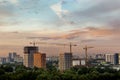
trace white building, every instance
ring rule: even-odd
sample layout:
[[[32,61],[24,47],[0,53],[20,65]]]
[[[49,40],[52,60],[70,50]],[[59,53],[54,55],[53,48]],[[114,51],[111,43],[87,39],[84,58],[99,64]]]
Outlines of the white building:
[[[80,61],[80,65],[83,66],[87,65],[86,64],[86,63],[85,59],[81,59]]]
[[[80,64],[80,59],[73,59],[72,62],[72,66],[79,66]]]
[[[114,54],[106,54],[105,57],[105,61],[111,64],[114,64]]]

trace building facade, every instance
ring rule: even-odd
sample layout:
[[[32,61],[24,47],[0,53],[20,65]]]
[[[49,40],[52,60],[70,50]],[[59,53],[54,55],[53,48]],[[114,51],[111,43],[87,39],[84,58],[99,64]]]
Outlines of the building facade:
[[[63,71],[67,69],[70,69],[72,66],[72,53],[62,53],[64,54],[60,54],[59,57],[59,68],[62,72]]]
[[[119,65],[120,63],[120,53],[115,53],[114,56],[114,63],[115,65]]]
[[[46,54],[42,53],[35,53],[34,56],[34,67],[42,68],[46,68]]]
[[[72,62],[72,66],[80,66],[80,59],[73,59]]]
[[[14,58],[16,57],[17,53],[15,52],[11,53],[9,53],[9,57],[8,55],[10,61],[8,62],[14,62]]]
[[[106,54],[105,57],[105,61],[111,64],[114,64],[114,54]]]
[[[0,64],[6,64],[6,58],[4,57],[0,57]]]
[[[119,53],[115,53],[114,56],[114,64],[117,65],[119,64]]]
[[[15,63],[19,63],[23,64],[23,57],[22,57],[18,54],[15,52],[10,52],[8,55],[8,57],[6,57],[6,63],[10,63],[14,64]]]
[[[28,46],[24,47],[24,66],[28,67],[32,67],[30,68],[34,67],[34,63],[33,65],[34,61],[34,53],[38,53],[38,47],[34,46]]]
[[[16,55],[15,59],[14,57],[14,62],[19,63],[23,63],[23,57],[19,56],[21,55]]]

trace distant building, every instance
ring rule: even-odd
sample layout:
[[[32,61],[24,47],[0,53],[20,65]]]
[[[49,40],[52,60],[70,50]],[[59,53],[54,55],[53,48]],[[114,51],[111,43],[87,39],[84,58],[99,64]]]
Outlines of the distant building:
[[[6,57],[6,63],[10,63],[9,57]]]
[[[105,59],[105,54],[96,54],[95,59]]]
[[[4,57],[0,57],[0,64],[6,64],[6,58]]]
[[[114,63],[115,65],[119,65],[120,63],[120,53],[115,53],[114,56]]]
[[[59,68],[62,72],[63,71],[67,69],[70,69],[72,66],[72,53],[62,53],[64,54],[60,54],[59,57]]]
[[[6,63],[23,63],[23,57],[22,57],[15,52],[11,52],[8,54],[8,58],[6,58]]]
[[[58,56],[48,56],[50,57],[46,57],[46,64],[49,65],[53,66],[57,68],[58,68],[59,64],[58,66],[59,58]]]
[[[106,54],[105,57],[105,61],[111,64],[114,64],[114,54]]]
[[[86,64],[86,60],[83,58],[84,59],[80,59],[80,64],[81,66],[85,66]]]
[[[23,57],[19,56],[21,55],[16,55],[15,59],[14,57],[14,62],[19,63],[23,63]]]
[[[17,53],[15,52],[11,53],[9,53],[9,57],[8,55],[10,61],[8,62],[14,62],[14,58],[16,57]]]
[[[27,46],[25,47],[24,48],[24,66],[28,67],[32,67],[31,68],[35,66],[33,64],[34,60],[34,55],[33,57],[34,53],[38,53],[38,47],[32,46]]]
[[[80,63],[80,59],[73,59],[72,62],[72,66],[80,66],[81,64]]]
[[[56,56],[49,56],[51,57],[46,57],[46,59],[49,63],[50,62],[58,61],[60,59]]]
[[[94,59],[93,57],[91,60],[91,65],[97,65],[105,63],[105,54],[96,54]]]
[[[120,70],[120,65],[113,65],[112,68],[118,71]]]
[[[114,64],[117,65],[119,64],[119,53],[115,53],[114,56]]]
[[[72,66],[80,66],[80,60],[79,56],[75,55],[73,55],[72,58]]]
[[[34,53],[34,66],[40,68],[46,68],[46,54],[40,53]]]

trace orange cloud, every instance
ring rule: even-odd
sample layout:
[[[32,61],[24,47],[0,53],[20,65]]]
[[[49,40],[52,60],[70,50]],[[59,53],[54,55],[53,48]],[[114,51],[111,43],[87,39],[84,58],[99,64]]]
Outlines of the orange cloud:
[[[84,39],[82,40],[89,38],[89,37],[93,39],[96,38],[102,38],[115,37],[117,35],[119,35],[120,31],[119,33],[120,30],[115,31],[117,30],[113,29],[107,28],[102,28],[90,27],[86,27],[88,28],[73,30],[66,33],[53,34],[49,36],[44,36],[40,37],[42,36],[38,37],[28,37],[33,39],[36,38],[42,39],[45,40],[53,39],[51,40],[62,39],[68,39],[69,40],[79,38]]]

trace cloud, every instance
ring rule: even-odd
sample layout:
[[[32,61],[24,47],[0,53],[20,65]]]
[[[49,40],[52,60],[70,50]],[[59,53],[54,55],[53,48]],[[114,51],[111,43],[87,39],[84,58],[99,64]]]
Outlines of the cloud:
[[[0,3],[3,4],[9,3],[16,4],[20,1],[18,0],[1,0]]]
[[[6,18],[14,15],[14,13],[10,10],[4,7],[0,8],[0,18]]]
[[[108,21],[107,25],[112,27],[116,29],[120,29],[120,19],[116,19],[114,20],[115,19]]]
[[[12,44],[13,45],[19,45],[23,47],[23,45],[27,45],[30,43],[28,42],[35,41],[39,41],[37,42],[41,41],[40,42],[42,41],[50,43],[65,43],[63,42],[67,43],[65,42],[70,41],[72,42],[73,41],[78,43],[79,42],[83,44],[89,44],[89,43],[93,45],[116,45],[116,44],[118,45],[120,39],[119,34],[120,34],[120,30],[119,29],[117,30],[114,28],[103,28],[97,27],[99,28],[93,27],[89,27],[85,28],[81,28],[68,31],[62,32],[58,32],[45,34],[40,34],[41,32],[40,30],[39,33],[34,33],[37,31],[21,32],[17,31],[13,32],[0,32],[0,38],[1,36],[0,43],[1,41],[0,45],[9,45],[10,48]],[[6,36],[3,36],[4,35]]]
[[[0,27],[4,28],[8,28],[12,26],[19,25],[20,23],[16,21],[10,21],[12,22],[6,21],[0,21]]]
[[[14,6],[10,4],[11,2],[12,1],[13,3],[14,0],[1,0],[0,2],[0,18],[3,18],[0,20],[0,24],[2,21],[3,23],[7,21],[7,19],[12,17],[15,16],[16,16],[16,15],[14,11],[14,10],[16,6]],[[2,4],[4,3],[4,5],[1,5]],[[11,21],[10,20],[10,22],[11,22]]]
[[[43,37],[42,35],[37,37],[27,37],[30,39],[34,39],[49,40],[74,40],[79,39],[84,42],[91,42],[95,40],[100,40],[98,39],[102,40],[103,38],[103,40],[108,39],[114,39],[116,36],[117,38],[120,33],[120,30],[117,30],[109,28],[102,28],[90,27],[86,27],[88,28],[83,28],[82,30],[82,28],[74,30],[68,31],[69,32],[62,34],[64,33],[60,33],[56,35],[57,34],[48,35],[50,36],[45,36]]]
[[[62,0],[62,1],[52,5],[51,8],[56,14],[60,19],[61,20],[56,21],[55,26],[66,26],[68,25],[72,27],[72,26],[80,28],[78,27],[82,26],[86,26],[87,23],[89,23],[93,24],[93,25],[92,25],[87,24],[90,26],[94,26],[95,23],[96,24],[100,26],[100,25],[102,26],[106,26],[107,22],[118,17],[120,13],[120,1],[118,0],[112,1],[114,0],[94,0],[92,3],[91,0],[84,0],[86,1],[78,0]],[[74,7],[72,4],[72,3],[76,5]],[[83,4],[87,5],[86,6],[85,8]],[[117,14],[115,16],[115,13],[119,13]]]
[[[12,8],[11,10],[6,8],[7,7],[2,7],[2,9],[0,5],[0,19],[1,17],[0,22],[0,27],[3,27],[13,25],[18,24],[18,22],[13,20],[8,20],[11,18],[17,15],[13,13],[15,12],[12,11]]]
[[[104,14],[108,14],[114,11],[120,10],[120,0],[114,0],[116,1],[110,0],[106,0],[104,1],[104,0],[99,3],[85,10],[81,11],[76,11],[75,14],[81,16],[79,17],[83,16],[86,17],[90,17],[99,16]]]
[[[17,4],[19,0],[9,0],[11,3],[16,4]]]
[[[57,32],[45,34],[39,33],[34,33],[37,31],[22,32],[18,31],[6,32],[0,32],[0,35],[1,39],[3,42],[7,40],[8,39],[15,41],[15,39],[17,43],[17,40],[31,40],[29,41],[34,40],[39,40],[48,41],[46,40],[50,41],[48,40],[53,41],[62,41],[60,40],[66,41],[71,40],[85,42],[92,42],[108,40],[120,40],[119,33],[120,35],[120,29],[110,28],[104,28],[100,27],[102,28],[98,27],[100,28],[92,27],[88,27],[84,28],[81,28],[73,30],[62,32]],[[5,35],[7,36],[2,36]]]
[[[63,12],[61,3],[58,3],[53,5],[52,4],[51,8],[56,14],[59,18],[62,18],[62,12]]]
[[[59,18],[61,20],[58,20],[62,23],[60,24],[72,24],[73,22],[74,21],[69,21],[65,19],[65,16],[69,14],[69,11],[62,8],[63,6],[64,3],[65,5],[65,1],[61,1],[57,3],[52,5],[51,8]]]
[[[47,40],[51,39],[53,38],[47,37],[27,37],[27,39],[36,39]]]
[[[81,40],[82,43],[90,42],[94,42],[98,40],[94,39],[84,39],[86,40]]]
[[[65,18],[67,20],[74,20],[72,21],[76,22],[76,27],[80,27],[77,25],[85,26],[85,24],[90,23],[92,23],[93,25],[88,25],[90,26],[94,26],[95,23],[96,24],[104,26],[107,26],[105,25],[109,22],[108,21],[116,19],[118,19],[120,12],[120,0],[95,0],[91,2],[91,0],[87,0],[83,1],[81,0],[77,0],[81,2],[83,2],[78,4],[80,5],[76,5],[79,7],[75,10],[68,13],[70,14],[65,15],[64,19]],[[87,3],[83,5],[83,4],[81,3],[85,2]],[[91,6],[88,5],[91,4]],[[87,6],[84,6],[85,5]]]
[[[78,37],[86,39],[93,38],[93,39],[96,38],[103,38],[111,36],[117,33],[114,33],[114,30],[109,29],[106,29],[102,28],[104,29],[100,28],[92,27],[88,27],[81,30],[82,29],[79,29],[70,31],[68,34],[60,36],[62,37],[60,38],[67,39],[71,39],[80,38]]]

